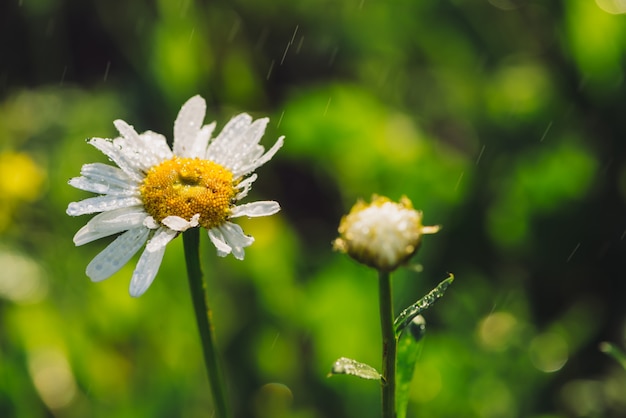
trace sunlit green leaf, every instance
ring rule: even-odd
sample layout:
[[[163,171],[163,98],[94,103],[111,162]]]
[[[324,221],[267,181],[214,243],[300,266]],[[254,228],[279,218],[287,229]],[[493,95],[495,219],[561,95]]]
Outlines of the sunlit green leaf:
[[[397,418],[404,418],[406,415],[406,410],[408,403],[410,391],[410,386],[419,352],[419,343],[425,332],[426,321],[420,314],[414,317],[406,328],[408,332],[403,332],[400,337],[397,345],[396,390],[396,404]]]
[[[406,326],[417,316],[434,304],[439,299],[443,296],[449,285],[454,281],[454,274],[449,274],[448,278],[444,280],[434,289],[418,301],[401,312],[394,322],[394,327],[397,335],[399,335]]]
[[[600,343],[600,350],[605,353],[612,357],[626,370],[626,354],[615,345],[607,342]]]
[[[333,365],[329,376],[340,374],[344,374],[356,376],[364,379],[379,380],[383,377],[376,369],[368,365],[349,358],[341,357]]]

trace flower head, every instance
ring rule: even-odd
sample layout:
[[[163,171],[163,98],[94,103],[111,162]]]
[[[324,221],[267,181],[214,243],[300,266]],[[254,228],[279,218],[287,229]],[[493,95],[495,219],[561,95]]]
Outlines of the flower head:
[[[369,205],[362,201],[358,201],[347,215],[342,218],[339,228],[340,237],[335,240],[333,245],[336,250],[346,253],[357,261],[382,271],[392,271],[405,262],[417,251],[421,242],[422,235],[435,233],[439,230],[439,226],[422,226],[422,213],[413,209],[411,201],[403,196],[398,204],[385,197],[373,196],[372,201]]]
[[[244,248],[254,243],[253,237],[244,234],[241,227],[230,220],[241,216],[256,217],[272,215],[280,210],[279,203],[272,201],[262,201],[237,205],[248,193],[257,176],[253,172],[272,158],[283,144],[283,136],[266,152],[259,143],[269,119],[265,118],[254,121],[245,113],[232,118],[217,137],[210,139],[216,124],[203,125],[207,103],[199,96],[194,96],[183,105],[174,124],[173,150],[169,147],[164,136],[151,131],[138,134],[133,127],[121,120],[113,121],[121,136],[114,139],[92,138],[88,142],[109,157],[117,166],[95,163],[82,165],[81,177],[72,178],[68,183],[74,187],[101,195],[68,204],[67,215],[75,216],[100,212],[76,233],[73,243],[80,245],[111,235],[122,233],[89,263],[85,273],[94,281],[101,281],[115,273],[146,244],[132,276],[130,290],[131,296],[139,296],[145,292],[158,272],[167,244],[183,231],[195,227],[204,227],[219,256],[225,256],[231,252],[236,259],[244,259]]]

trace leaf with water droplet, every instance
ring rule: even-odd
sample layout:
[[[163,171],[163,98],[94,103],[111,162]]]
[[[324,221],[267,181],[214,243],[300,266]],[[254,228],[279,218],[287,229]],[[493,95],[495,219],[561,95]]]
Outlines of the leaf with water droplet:
[[[342,357],[335,361],[329,374],[328,377],[339,374],[344,374],[356,376],[364,379],[377,380],[382,379],[382,375],[374,368],[368,365],[349,358]]]
[[[405,418],[410,392],[410,386],[419,352],[419,343],[424,335],[426,324],[425,319],[420,315],[416,315],[410,322],[406,328],[408,332],[404,332],[400,335],[397,346],[396,375],[396,408],[397,418]]]
[[[401,312],[394,322],[394,327],[397,337],[401,334],[404,328],[417,316],[434,304],[439,299],[443,296],[449,285],[454,281],[454,274],[449,274],[448,278],[445,279],[435,288],[425,296]]]

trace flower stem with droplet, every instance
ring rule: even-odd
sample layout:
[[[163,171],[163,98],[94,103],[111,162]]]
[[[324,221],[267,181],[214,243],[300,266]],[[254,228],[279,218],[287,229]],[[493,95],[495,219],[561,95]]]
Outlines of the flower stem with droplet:
[[[380,270],[379,273],[379,302],[382,337],[382,374],[383,378],[382,383],[382,414],[383,418],[396,418],[395,403],[396,379],[396,362],[397,342],[393,324],[394,320],[390,276],[389,272]]]
[[[194,309],[202,344],[204,358],[215,408],[215,416],[218,418],[229,418],[230,416],[226,400],[222,376],[219,367],[212,323],[212,314],[208,304],[206,289],[200,265],[199,252],[199,228],[191,228],[183,233],[183,238],[185,257],[189,282]]]

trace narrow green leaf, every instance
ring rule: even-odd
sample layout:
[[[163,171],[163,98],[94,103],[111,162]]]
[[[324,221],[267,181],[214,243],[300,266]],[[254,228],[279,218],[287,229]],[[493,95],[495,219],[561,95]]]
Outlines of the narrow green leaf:
[[[443,296],[449,285],[454,281],[454,274],[449,274],[448,278],[445,279],[435,288],[425,296],[401,312],[394,322],[395,334],[399,336],[403,329],[417,316],[434,304],[439,299]]]
[[[344,374],[356,376],[365,379],[381,380],[382,376],[376,369],[368,365],[349,358],[341,357],[333,365],[331,371],[328,376],[340,374]]]
[[[396,388],[396,410],[397,418],[405,418],[410,394],[410,386],[419,352],[419,343],[425,332],[425,328],[426,324],[425,320],[420,314],[414,317],[406,328],[408,332],[403,332],[399,338],[397,347]]]
[[[601,342],[600,345],[600,350],[614,358],[626,371],[626,354],[622,351],[615,345],[608,342]]]

